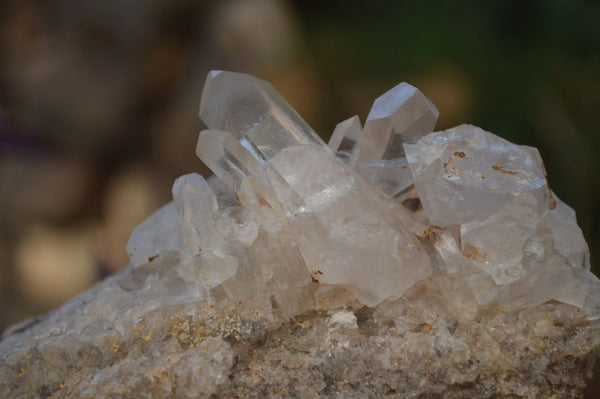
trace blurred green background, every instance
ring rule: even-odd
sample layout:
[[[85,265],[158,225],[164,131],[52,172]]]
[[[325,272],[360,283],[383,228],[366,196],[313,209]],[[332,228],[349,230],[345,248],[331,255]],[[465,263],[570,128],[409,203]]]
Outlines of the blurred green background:
[[[170,198],[170,187],[176,176],[194,171],[209,175],[194,153],[197,134],[203,127],[197,115],[203,81],[209,69],[223,69],[250,73],[270,81],[325,139],[330,135],[336,123],[357,113],[363,122],[374,98],[404,80],[420,88],[441,110],[437,130],[470,122],[515,142],[538,147],[546,163],[552,190],[575,210],[591,250],[596,273],[600,247],[600,162],[600,4],[576,0],[463,2],[335,1],[231,0],[225,1],[91,0],[1,1],[0,7],[0,331],[9,324],[55,307],[126,264],[125,245],[132,228]]]

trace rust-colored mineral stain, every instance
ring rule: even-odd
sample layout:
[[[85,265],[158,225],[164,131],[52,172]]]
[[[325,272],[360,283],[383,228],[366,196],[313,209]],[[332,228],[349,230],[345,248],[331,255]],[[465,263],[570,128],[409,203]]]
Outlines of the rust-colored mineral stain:
[[[423,232],[421,236],[424,238],[428,240],[434,240],[436,236],[436,234],[433,229],[434,228],[430,227]]]
[[[466,156],[465,152],[460,151],[456,151],[455,153],[454,151],[454,156],[455,156],[459,158],[465,158]]]
[[[157,254],[148,258],[148,262],[151,262],[155,260],[159,257],[159,254]]]
[[[503,166],[495,165],[493,165],[492,168],[493,170],[502,172],[503,173],[511,175],[515,175],[519,173],[515,171],[513,171],[505,170]]]
[[[553,195],[551,191],[550,190],[549,201],[549,209],[552,210],[556,208],[557,206],[557,202]]]
[[[270,207],[270,203],[265,199],[261,197],[259,201],[259,204],[262,206],[266,206]]]
[[[444,170],[446,173],[457,174],[458,174],[459,171],[454,164],[454,158],[450,157],[446,163],[444,163]]]

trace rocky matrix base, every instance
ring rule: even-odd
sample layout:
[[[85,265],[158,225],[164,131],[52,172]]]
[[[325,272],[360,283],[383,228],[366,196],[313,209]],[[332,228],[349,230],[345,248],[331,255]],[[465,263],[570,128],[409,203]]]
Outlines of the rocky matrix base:
[[[541,157],[536,149],[511,143],[474,126],[464,125],[442,132],[433,132],[439,111],[415,88],[403,82],[376,100],[363,128],[357,116],[340,123],[326,145],[269,84],[247,75],[225,72],[209,72],[199,113],[209,129],[200,133],[197,153],[216,175],[207,180],[196,174],[181,176],[173,186],[174,199],[135,229],[127,247],[132,264],[52,313],[10,328],[0,340],[0,398],[139,397],[395,397],[399,398],[580,397],[597,355],[600,341],[600,282],[590,271],[589,252],[573,211],[549,189]]]

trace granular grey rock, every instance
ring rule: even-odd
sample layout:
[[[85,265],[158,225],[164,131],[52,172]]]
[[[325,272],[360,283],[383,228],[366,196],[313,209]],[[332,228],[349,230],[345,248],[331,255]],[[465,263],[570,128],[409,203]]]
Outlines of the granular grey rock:
[[[101,398],[294,397],[397,398],[580,397],[597,356],[600,339],[598,322],[587,321],[576,307],[556,302],[511,312],[495,308],[482,308],[472,320],[461,321],[449,315],[446,303],[431,280],[420,283],[399,300],[386,302],[371,308],[354,301],[339,307],[311,310],[283,322],[272,315],[254,310],[272,305],[255,299],[236,303],[203,300],[184,304],[160,305],[143,302],[143,295],[125,291],[124,287],[152,290],[152,285],[166,283],[171,265],[166,263],[144,265],[160,276],[155,283],[139,285],[139,271],[130,268],[108,279],[56,311],[6,331],[0,342],[0,398]]]

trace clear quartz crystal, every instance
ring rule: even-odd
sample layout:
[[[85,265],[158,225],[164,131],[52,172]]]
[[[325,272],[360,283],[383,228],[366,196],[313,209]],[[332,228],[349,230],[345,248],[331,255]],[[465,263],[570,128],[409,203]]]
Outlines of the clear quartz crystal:
[[[286,148],[304,144],[313,143],[325,146],[324,142],[302,119],[269,83],[246,74],[218,71],[213,71],[208,74],[203,91],[200,109],[200,116],[206,125],[212,129],[228,131],[240,142],[244,139],[250,144],[263,159],[268,160],[280,151]]]
[[[196,173],[180,176],[173,184],[172,193],[180,222],[179,249],[180,257],[183,262],[188,262],[200,253],[202,249],[209,250],[212,248],[211,237],[212,222],[218,207],[216,195],[202,176]]]
[[[436,107],[414,87],[403,82],[375,100],[363,130],[357,115],[337,125],[327,146],[268,83],[245,74],[212,71],[207,77],[199,113],[209,129],[200,132],[196,154],[216,175],[207,180],[194,173],[178,178],[173,187],[174,201],[156,212],[134,230],[127,246],[133,267],[145,271],[161,265],[174,265],[168,285],[159,287],[157,276],[140,275],[140,284],[151,286],[154,293],[181,291],[171,304],[184,303],[193,298],[228,299],[241,306],[246,300],[264,304],[252,312],[271,312],[273,317],[290,318],[308,310],[336,307],[355,301],[372,307],[410,293],[411,298],[431,294],[443,301],[451,318],[464,323],[474,319],[481,308],[511,311],[555,300],[583,309],[587,319],[600,319],[600,282],[590,271],[589,250],[575,217],[575,212],[550,192],[539,152],[531,147],[516,145],[474,126],[465,125],[432,134],[438,115]]]
[[[263,104],[254,111],[254,121],[247,115],[244,123],[230,123],[227,118],[206,118],[205,123],[213,129],[230,128],[232,132],[203,131],[198,146],[198,156],[237,191],[244,177],[271,185],[279,204],[284,211],[291,230],[296,234],[302,255],[314,278],[328,284],[342,284],[351,286],[357,298],[366,304],[373,305],[391,297],[400,297],[412,284],[430,275],[429,259],[414,236],[399,224],[394,230],[386,219],[387,206],[377,197],[371,194],[369,186],[346,165],[335,158],[322,142],[312,139],[314,134],[311,129],[291,122],[297,120],[296,115],[267,84],[236,74],[224,73],[216,76],[209,74],[201,108],[201,114],[214,107],[213,102],[224,108],[231,107],[228,101],[240,101],[236,93],[225,95],[215,88],[218,80],[220,90],[241,86],[242,97]],[[378,272],[372,275],[375,281],[365,281],[364,265],[370,263],[378,264]],[[276,134],[283,146],[265,145],[268,134]],[[234,136],[240,142],[237,146],[231,142]],[[277,115],[277,124],[270,119],[273,114]],[[204,144],[209,137],[211,145]],[[284,122],[288,129],[282,130]]]
[[[537,205],[535,197],[531,195],[522,195],[517,197],[495,214],[481,221],[466,223],[461,226],[461,242],[463,255],[471,260],[476,266],[490,274],[497,285],[503,285],[517,280],[527,274],[527,271],[522,263],[524,243],[537,231]]]
[[[439,115],[437,108],[415,87],[407,83],[403,82],[393,88],[376,99],[366,121],[363,133],[360,140],[360,161],[367,161],[386,159],[395,159],[404,156],[403,143],[415,143],[420,137],[433,131]]]
[[[168,252],[177,253],[178,249],[178,239],[179,223],[176,208],[174,202],[171,202],[155,212],[142,223],[134,229],[127,244],[126,249],[128,256],[133,267],[137,267],[157,259],[160,255]]]
[[[536,198],[539,215],[549,208],[550,193],[539,153],[531,147],[516,145],[472,125],[461,125],[455,128],[440,132],[435,132],[421,138],[416,144],[404,144],[407,158],[421,202],[432,223],[439,226],[457,225],[485,219],[495,213],[516,196],[526,193],[532,194]]]
[[[348,119],[337,124],[328,143],[329,148],[336,154],[336,156],[352,166],[356,163],[358,156],[358,152],[359,148],[358,143],[362,130],[362,129],[359,117],[356,115]]]
[[[278,180],[274,185],[277,196],[284,205],[292,230],[296,232],[303,255],[317,281],[330,284],[343,284],[352,286],[358,299],[368,305],[374,305],[386,299],[399,297],[416,282],[425,278],[431,273],[428,257],[414,236],[405,228],[393,229],[386,217],[386,205],[373,195],[369,195],[369,186],[344,165],[336,161],[329,152],[316,146],[309,145],[305,147],[296,147],[282,153],[271,161],[271,171],[277,170]],[[376,271],[365,268],[366,264],[378,266]]]
[[[390,196],[396,198],[401,196],[409,190],[414,181],[406,159],[404,155],[403,143],[413,143],[420,137],[432,132],[437,120],[439,113],[434,105],[416,88],[406,83],[401,83],[379,97],[374,102],[364,128],[361,133],[358,117],[354,117],[338,124],[330,141],[330,148],[337,148],[341,144],[346,143],[350,150],[337,151],[336,155],[348,163],[365,179],[378,187]]]
[[[184,279],[202,284],[209,288],[217,286],[235,275],[238,267],[238,260],[233,256],[229,247],[227,238],[241,234],[244,226],[236,223],[229,217],[217,214],[218,206],[216,195],[201,175],[193,173],[178,178],[173,185],[173,196],[180,223],[179,238],[179,250],[182,266],[179,273]],[[250,244],[253,239],[249,239]]]

